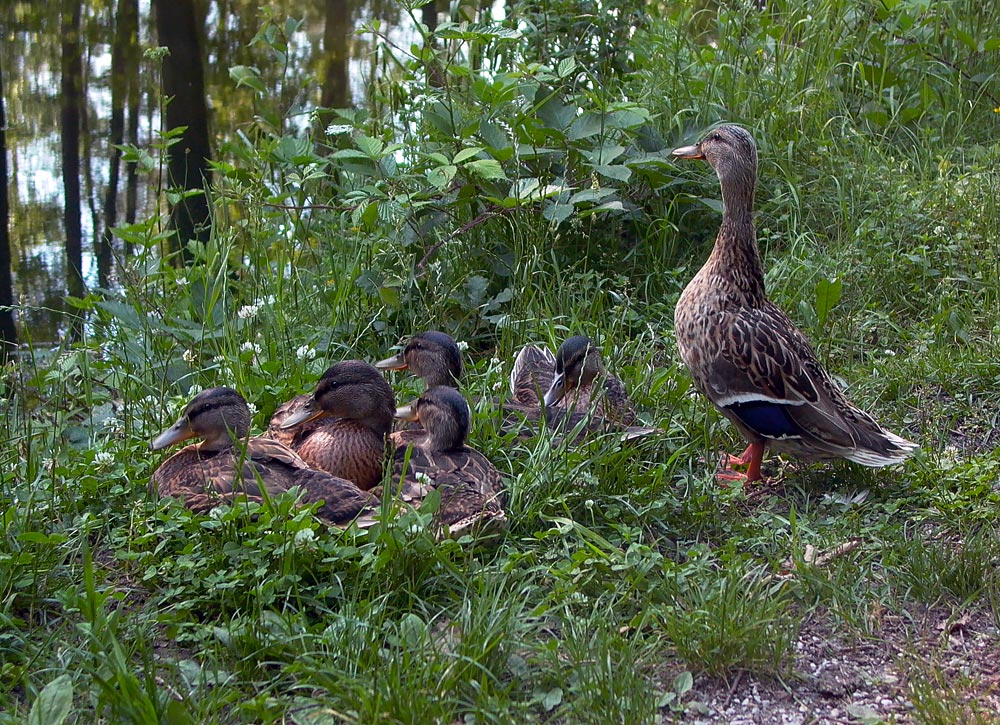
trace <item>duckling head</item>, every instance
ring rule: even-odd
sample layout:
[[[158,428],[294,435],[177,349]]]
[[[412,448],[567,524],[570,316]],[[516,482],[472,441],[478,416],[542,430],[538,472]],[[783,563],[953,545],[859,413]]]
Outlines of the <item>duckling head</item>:
[[[461,352],[455,340],[448,334],[431,329],[411,337],[400,354],[377,362],[374,367],[385,369],[409,369],[418,377],[422,379],[428,389],[435,386],[456,387],[463,371]]]
[[[404,420],[419,421],[427,434],[429,448],[434,450],[445,451],[461,449],[464,445],[470,429],[471,413],[467,401],[456,389],[445,386],[436,386],[426,391],[417,399],[408,405],[397,409],[395,413],[396,417]]]
[[[546,406],[555,404],[575,389],[587,386],[603,371],[603,362],[599,351],[591,339],[585,336],[573,336],[564,341],[556,353],[555,374],[550,387],[543,398]]]
[[[182,415],[173,425],[158,436],[151,443],[151,450],[158,450],[178,442],[192,438],[202,438],[201,448],[207,450],[221,450],[232,446],[235,440],[244,438],[248,435],[251,424],[251,418],[247,402],[239,392],[227,387],[217,387],[202,391],[191,400],[185,408]]]
[[[331,366],[321,377],[313,394],[302,408],[283,422],[281,429],[285,430],[306,422],[326,417],[337,417],[354,419],[381,433],[387,433],[391,427],[395,403],[392,389],[378,370],[366,362],[358,360],[346,360]]]

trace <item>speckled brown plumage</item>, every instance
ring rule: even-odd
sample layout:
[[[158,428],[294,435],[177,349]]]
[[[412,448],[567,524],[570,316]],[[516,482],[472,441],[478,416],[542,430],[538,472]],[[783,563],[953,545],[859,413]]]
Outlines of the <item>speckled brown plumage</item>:
[[[186,446],[163,462],[152,475],[151,486],[160,497],[176,497],[194,511],[203,513],[220,504],[244,498],[262,503],[264,494],[277,495],[299,485],[305,502],[325,501],[316,514],[335,525],[344,525],[363,514],[372,514],[379,503],[376,497],[362,492],[352,483],[323,472],[310,469],[300,457],[279,442],[263,438],[247,438],[250,426],[250,415],[245,399],[234,390],[222,387],[202,391],[190,402],[179,420],[153,441],[152,448],[159,449],[192,437],[204,438],[202,443]]]
[[[339,362],[325,372],[312,395],[297,397],[280,406],[269,423],[268,436],[284,442],[311,466],[352,481],[366,491],[381,482],[389,450],[386,438],[391,428],[395,406],[392,390],[379,372],[369,364],[358,360]]]
[[[578,431],[576,440],[604,432],[615,431],[624,433],[626,438],[634,438],[649,434],[656,429],[637,426],[637,418],[632,401],[621,381],[606,371],[598,350],[588,337],[574,336],[565,341],[554,356],[548,349],[532,345],[522,348],[515,360],[510,379],[511,399],[503,408],[505,419],[503,430],[520,431],[526,423],[531,429],[544,419],[547,428],[563,431]]]
[[[503,506],[503,481],[497,469],[479,452],[465,445],[470,423],[469,405],[458,391],[444,386],[436,386],[424,392],[414,403],[396,411],[400,417],[417,419],[423,427],[423,431],[399,431],[392,435],[397,446],[393,461],[393,483],[395,495],[407,503],[418,504],[434,489],[440,492],[440,504],[435,520],[448,527],[448,534],[455,537],[470,531],[479,537],[493,536],[505,530],[507,521]]]
[[[810,344],[786,314],[766,297],[762,264],[756,242],[752,214],[757,168],[756,146],[748,131],[736,126],[723,126],[709,133],[699,144],[674,150],[675,156],[705,160],[716,170],[722,189],[724,212],[716,243],[708,260],[683,291],[675,310],[675,330],[679,351],[697,386],[751,443],[738,462],[749,465],[747,481],[760,480],[760,463],[765,447],[807,458],[844,458],[872,467],[901,462],[916,449],[916,445],[882,428],[872,416],[853,405],[820,364]]]

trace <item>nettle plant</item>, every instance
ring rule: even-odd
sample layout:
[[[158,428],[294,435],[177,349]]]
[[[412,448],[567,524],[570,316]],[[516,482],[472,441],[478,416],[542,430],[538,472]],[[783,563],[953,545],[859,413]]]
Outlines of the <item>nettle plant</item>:
[[[576,260],[593,248],[595,232],[611,245],[619,244],[619,227],[645,219],[645,211],[633,201],[675,180],[652,128],[653,111],[614,91],[601,75],[604,65],[588,56],[589,66],[568,55],[551,62],[538,62],[532,36],[510,21],[502,23],[442,23],[432,33],[418,23],[421,39],[405,50],[392,44],[377,21],[364,30],[373,37],[381,76],[370,84],[368,109],[318,109],[310,133],[275,133],[276,124],[268,124],[257,138],[230,146],[237,162],[222,171],[240,204],[271,210],[269,222],[293,240],[335,239],[332,255],[361,247],[371,250],[357,283],[389,308],[419,299],[425,286],[448,292],[435,298],[490,321],[512,296],[511,278],[523,257],[517,243],[536,249],[544,241],[557,244],[559,253]],[[264,88],[247,81],[245,69],[236,79],[266,103]]]

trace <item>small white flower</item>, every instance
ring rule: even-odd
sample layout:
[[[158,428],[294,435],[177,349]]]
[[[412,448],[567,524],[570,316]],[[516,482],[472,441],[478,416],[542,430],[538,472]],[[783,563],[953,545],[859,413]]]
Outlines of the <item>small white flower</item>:
[[[104,467],[108,466],[114,462],[114,456],[110,453],[106,451],[98,451],[94,457],[94,464],[99,467]]]
[[[307,544],[315,539],[315,532],[310,528],[305,528],[296,531],[294,538],[294,542],[296,546],[301,546]]]
[[[245,305],[238,310],[238,317],[242,319],[251,319],[257,315],[261,306],[258,302],[258,304]]]
[[[188,392],[188,397],[193,397],[195,396],[204,390],[202,386],[197,384],[193,384],[190,388]]]
[[[456,343],[459,350],[463,351],[467,350],[469,346],[467,341],[462,340],[464,341],[459,341]]]
[[[945,227],[942,225],[938,225],[934,228],[933,232],[935,236],[941,236],[943,235],[945,231]]]
[[[54,464],[54,459],[50,458],[43,458],[41,462],[42,468],[47,469],[51,469]]]
[[[188,280],[186,276],[181,275],[176,278],[175,282],[178,287],[186,287],[188,284]]]
[[[414,478],[420,483],[424,485],[431,486],[433,485],[433,481],[429,475],[423,472],[416,472]]]
[[[262,302],[258,304],[258,307],[264,305],[264,304],[268,305],[272,305],[276,302],[276,298],[273,294],[267,296]]]
[[[256,405],[252,402],[248,402],[248,407],[251,417],[257,416],[258,409]]]
[[[894,350],[890,349],[885,349],[887,350],[884,350],[885,355],[892,357],[896,357],[896,353]]]
[[[109,416],[103,423],[104,427],[111,431],[118,431],[122,429],[123,425],[121,420],[115,416]]]
[[[182,355],[182,359],[187,363],[191,364],[195,362],[196,358],[196,355],[194,351],[190,349],[186,349]]]
[[[248,341],[241,344],[240,349],[240,353],[248,352],[252,352],[258,355],[262,352],[262,348],[260,344],[253,342]]]
[[[315,349],[308,345],[303,345],[296,349],[296,358],[302,361],[312,360],[316,357],[316,353]]]
[[[225,513],[223,506],[214,506],[209,512],[209,517],[215,521],[221,520]]]

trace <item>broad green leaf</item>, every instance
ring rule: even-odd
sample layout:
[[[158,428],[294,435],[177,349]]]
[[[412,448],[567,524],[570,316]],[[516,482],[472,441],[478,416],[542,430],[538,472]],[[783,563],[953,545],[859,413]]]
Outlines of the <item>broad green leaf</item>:
[[[595,189],[591,188],[585,189],[575,194],[570,198],[569,203],[576,204],[601,201],[610,195],[616,193],[615,189],[605,187]]]
[[[990,52],[1000,50],[1000,37],[994,37],[985,41],[983,45],[983,51]]]
[[[595,167],[595,171],[603,176],[624,182],[628,181],[632,174],[632,170],[628,166],[622,165],[600,165]]]
[[[589,137],[601,133],[605,128],[605,120],[603,114],[592,112],[587,112],[575,119],[571,125],[568,136],[570,140],[574,141]]]
[[[453,165],[446,165],[429,169],[426,173],[426,177],[430,183],[439,189],[444,189],[448,187],[457,172],[457,167]]]
[[[558,76],[565,79],[573,73],[576,68],[576,62],[574,57],[570,56],[561,60],[558,66],[557,71]]]
[[[236,82],[237,87],[242,86],[246,86],[262,94],[267,92],[265,85],[260,78],[260,70],[250,66],[237,65],[230,68],[229,72],[230,78]]]
[[[69,715],[72,706],[73,696],[73,688],[72,679],[69,674],[64,674],[55,678],[44,687],[35,700],[28,715],[28,725],[61,725]]]
[[[485,149],[481,147],[469,147],[461,150],[456,154],[452,162],[457,165],[476,156]]]
[[[372,159],[378,159],[385,151],[385,143],[379,139],[366,136],[362,136],[356,139],[356,143],[361,152],[367,155]]]
[[[817,285],[815,306],[818,320],[820,327],[824,326],[829,313],[840,300],[842,292],[842,281],[838,278],[832,279],[821,279]]]
[[[465,164],[463,168],[473,175],[485,180],[505,178],[505,174],[501,163],[495,159],[479,159]]]
[[[552,203],[545,206],[543,210],[543,217],[557,225],[563,222],[573,214],[574,208],[573,204],[563,203]]]

